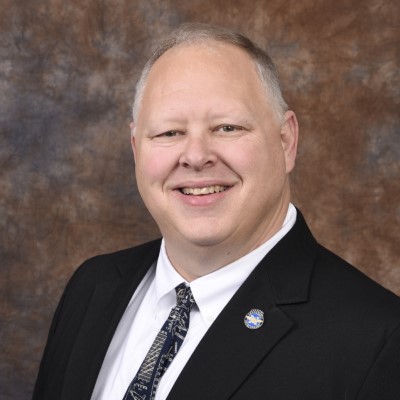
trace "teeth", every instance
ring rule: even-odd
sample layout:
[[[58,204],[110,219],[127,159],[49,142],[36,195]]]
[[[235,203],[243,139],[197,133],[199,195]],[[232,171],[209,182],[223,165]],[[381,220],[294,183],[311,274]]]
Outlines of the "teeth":
[[[217,185],[213,185],[215,186],[211,186],[200,188],[184,188],[180,190],[186,195],[194,195],[196,196],[201,195],[205,195],[209,194],[222,192],[226,190],[228,186]]]

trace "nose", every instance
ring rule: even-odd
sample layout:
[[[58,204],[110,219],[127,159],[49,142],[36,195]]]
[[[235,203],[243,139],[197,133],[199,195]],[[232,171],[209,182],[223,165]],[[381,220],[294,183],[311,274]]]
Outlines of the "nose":
[[[215,165],[217,158],[212,143],[212,139],[206,134],[194,134],[192,135],[188,134],[186,138],[183,150],[179,161],[180,165],[186,168],[191,168],[195,170],[201,170],[208,167]]]

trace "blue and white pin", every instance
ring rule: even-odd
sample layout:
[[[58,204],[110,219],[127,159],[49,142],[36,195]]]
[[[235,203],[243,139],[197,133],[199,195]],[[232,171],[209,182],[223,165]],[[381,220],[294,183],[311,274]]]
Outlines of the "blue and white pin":
[[[244,323],[247,328],[252,329],[258,329],[263,325],[264,321],[264,312],[258,309],[251,309],[246,315],[244,319]]]

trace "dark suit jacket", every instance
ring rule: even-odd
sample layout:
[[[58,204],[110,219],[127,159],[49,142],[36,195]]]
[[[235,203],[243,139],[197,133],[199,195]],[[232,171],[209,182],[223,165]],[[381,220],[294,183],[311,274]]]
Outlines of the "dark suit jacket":
[[[400,399],[400,299],[379,286],[341,259],[319,245],[312,236],[302,216],[298,213],[297,223],[261,262],[237,292],[210,328],[188,362],[171,391],[168,400],[246,400],[250,399],[281,400],[396,400]],[[72,277],[58,306],[50,331],[34,393],[33,400],[89,400],[102,362],[119,321],[134,291],[149,268],[158,256],[160,240],[112,254],[99,256],[85,262]],[[244,317],[253,307],[265,312],[265,323],[260,329],[250,330],[244,326]]]

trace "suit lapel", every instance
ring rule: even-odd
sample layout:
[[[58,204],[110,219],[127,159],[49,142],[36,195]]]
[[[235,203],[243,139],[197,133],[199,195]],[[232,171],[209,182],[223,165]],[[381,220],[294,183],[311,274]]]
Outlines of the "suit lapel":
[[[114,266],[117,272],[111,281],[103,282],[96,285],[86,309],[85,316],[70,356],[67,370],[63,386],[62,400],[90,399],[96,380],[109,345],[120,320],[133,294],[146,273],[153,263],[159,251],[159,242],[147,248],[147,252],[135,255],[135,259],[129,258]],[[143,261],[139,266],[135,265],[138,259]]]
[[[195,400],[206,399],[228,399],[257,365],[291,328],[294,323],[272,303],[270,296],[266,296],[261,284],[257,279],[262,271],[258,270],[253,276],[251,281],[242,286],[216,320],[204,337],[189,360],[174,386],[168,398],[176,400],[187,399]],[[264,323],[261,328],[252,330],[247,328],[244,323],[244,317],[252,309],[259,309],[264,312]]]
[[[294,321],[281,310],[280,306],[304,302],[308,300],[308,289],[316,254],[316,243],[308,229],[300,213],[298,213],[297,222],[292,229],[261,262],[230,301],[201,341],[173,387],[167,399],[175,400],[188,399],[194,400],[215,399],[223,400],[230,398],[237,389],[274,347],[279,344],[294,326]],[[265,321],[261,328],[252,330],[244,326],[244,317],[252,309],[259,309],[264,312]]]

